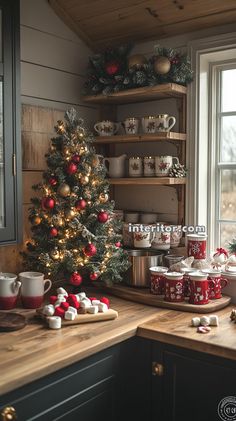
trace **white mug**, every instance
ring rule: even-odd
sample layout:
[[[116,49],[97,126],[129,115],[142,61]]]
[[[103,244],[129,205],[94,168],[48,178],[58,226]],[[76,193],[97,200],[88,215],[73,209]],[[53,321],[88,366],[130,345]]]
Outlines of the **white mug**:
[[[17,275],[10,273],[0,273],[0,309],[3,310],[8,310],[14,308],[16,304],[17,298],[21,284],[17,279]]]
[[[156,176],[162,177],[166,177],[169,175],[169,171],[173,164],[175,159],[177,164],[179,164],[179,160],[178,157],[166,156],[156,156],[155,159],[155,170]]]
[[[143,227],[149,227],[150,229],[150,230],[145,232],[145,229],[143,232],[139,231],[136,232],[135,230],[133,233],[133,241],[134,247],[139,248],[150,248],[151,246],[153,235],[153,234],[151,231],[151,226],[147,225],[143,225]],[[140,225],[136,225],[137,227]]]
[[[144,133],[147,134],[152,134],[156,132],[156,118],[157,117],[153,116],[142,117],[142,128]]]
[[[156,249],[159,250],[166,250],[170,249],[170,232],[165,232],[164,229],[162,233],[162,231],[158,232],[159,231],[154,232],[153,238],[151,246]]]
[[[155,158],[152,156],[147,156],[143,158],[144,172],[144,176],[146,177],[150,177],[155,176]]]
[[[141,157],[133,157],[129,158],[129,176],[132,177],[141,177],[143,174],[143,162]]]
[[[178,246],[180,242],[181,237],[182,239],[182,226],[180,225],[171,225],[169,226],[173,228],[172,229],[170,237],[170,247],[173,248],[178,247]]]
[[[22,284],[21,291],[21,296],[23,307],[28,308],[38,308],[42,306],[43,302],[44,294],[49,291],[52,285],[51,280],[47,279],[44,280],[44,274],[39,272],[23,272],[18,275]],[[48,281],[49,285],[45,290],[45,285]]]
[[[124,223],[123,225],[122,234],[123,238],[123,242],[124,246],[131,247],[133,247],[133,233],[129,230],[130,226],[129,223]]]
[[[126,134],[136,134],[138,133],[139,123],[139,119],[134,117],[129,117],[131,118],[126,118],[123,124],[122,124],[124,128]]]
[[[167,132],[171,130],[175,124],[176,123],[176,119],[174,116],[170,116],[167,114],[161,114],[156,116],[156,131],[159,132]],[[173,121],[172,122],[172,123],[169,122]]]
[[[109,120],[103,120],[105,121],[97,122],[94,126],[94,128],[97,133],[101,136],[110,136],[116,134],[119,128],[119,124],[111,121]]]

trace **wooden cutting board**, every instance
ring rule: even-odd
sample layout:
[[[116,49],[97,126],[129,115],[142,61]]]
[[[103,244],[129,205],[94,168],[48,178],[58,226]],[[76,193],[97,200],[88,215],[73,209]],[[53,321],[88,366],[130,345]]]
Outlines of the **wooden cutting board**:
[[[14,331],[19,330],[25,327],[27,323],[27,322],[26,318],[22,315],[17,313],[11,312],[5,313],[7,312],[0,312],[0,331]]]
[[[88,323],[95,322],[103,321],[112,320],[116,319],[118,316],[118,312],[110,308],[107,312],[103,313],[91,314],[87,313],[83,314],[77,314],[76,318],[75,319],[70,321],[62,319],[62,327],[70,326],[71,325]],[[42,312],[42,308],[36,310],[37,315],[47,322],[48,322],[49,317],[45,316]]]

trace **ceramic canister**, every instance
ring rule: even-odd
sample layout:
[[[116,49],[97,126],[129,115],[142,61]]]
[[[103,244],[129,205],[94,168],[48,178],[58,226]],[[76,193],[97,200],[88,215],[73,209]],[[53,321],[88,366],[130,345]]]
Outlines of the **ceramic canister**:
[[[208,275],[206,272],[205,274],[201,272],[193,272],[189,274],[190,280],[190,295],[189,302],[190,304],[203,305],[208,303],[209,301],[209,290]]]
[[[188,256],[193,256],[195,260],[205,259],[206,257],[206,243],[207,237],[204,233],[204,235],[196,234],[188,234],[187,237],[187,252]]]
[[[183,274],[178,272],[168,272],[166,273],[165,274],[165,283],[164,290],[165,298],[164,296],[165,301],[172,302],[180,302],[184,301],[183,280]]]
[[[163,266],[154,266],[156,267],[151,267],[149,268],[151,281],[151,293],[157,295],[163,295],[164,293],[165,274],[168,270],[168,268]]]

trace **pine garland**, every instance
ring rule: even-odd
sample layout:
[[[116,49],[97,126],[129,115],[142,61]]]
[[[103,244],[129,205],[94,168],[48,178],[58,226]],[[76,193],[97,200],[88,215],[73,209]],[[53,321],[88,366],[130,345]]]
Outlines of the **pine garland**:
[[[188,55],[175,49],[161,47],[158,45],[154,46],[154,54],[148,59],[146,63],[139,66],[128,67],[128,55],[131,53],[132,45],[124,45],[114,48],[110,48],[99,54],[95,55],[89,59],[87,79],[84,86],[84,95],[94,95],[101,94],[106,95],[128,89],[150,86],[171,82],[177,83],[185,86],[193,80],[193,73]],[[170,71],[164,75],[157,74],[154,66],[155,60],[161,56],[167,57],[171,63]]]

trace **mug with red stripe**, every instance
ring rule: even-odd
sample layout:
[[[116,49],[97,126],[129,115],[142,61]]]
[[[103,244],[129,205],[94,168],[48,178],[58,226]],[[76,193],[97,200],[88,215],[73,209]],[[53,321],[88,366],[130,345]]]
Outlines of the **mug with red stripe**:
[[[23,307],[33,309],[41,307],[43,303],[44,295],[51,288],[52,284],[51,280],[47,279],[44,279],[44,274],[39,272],[23,272],[19,274],[20,280],[22,284],[21,289],[21,299]],[[45,284],[48,283],[48,286],[45,290]]]
[[[13,309],[16,305],[17,299],[21,284],[17,279],[17,275],[12,273],[0,273],[0,309],[2,310],[6,310]]]

